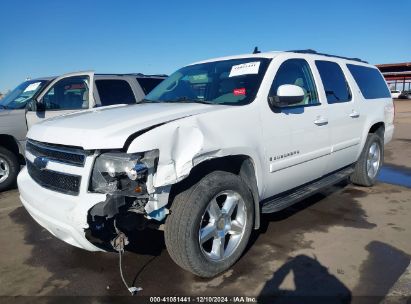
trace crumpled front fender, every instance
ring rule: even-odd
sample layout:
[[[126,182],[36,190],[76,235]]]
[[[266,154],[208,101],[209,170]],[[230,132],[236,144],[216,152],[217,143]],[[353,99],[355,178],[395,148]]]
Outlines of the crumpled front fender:
[[[250,157],[255,165],[257,184],[261,179],[261,170],[260,166],[264,152],[259,150],[261,145],[259,128],[252,116],[243,109],[239,112],[236,108],[237,121],[227,121],[228,114],[221,111],[188,117],[159,126],[135,138],[128,147],[128,153],[142,152],[157,149],[159,150],[159,160],[156,174],[152,185],[156,188],[174,184],[186,178],[193,167],[206,160],[232,155],[246,155]]]

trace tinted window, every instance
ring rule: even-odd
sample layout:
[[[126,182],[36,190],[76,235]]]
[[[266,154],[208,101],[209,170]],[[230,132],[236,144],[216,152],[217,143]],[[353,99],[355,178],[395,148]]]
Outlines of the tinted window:
[[[291,59],[286,61],[282,64],[277,72],[270,91],[270,96],[276,96],[278,88],[282,85],[287,84],[296,85],[302,88],[305,95],[304,99],[301,103],[292,105],[290,106],[302,106],[307,105],[318,104],[319,102],[318,96],[311,70],[307,62],[303,59]]]
[[[349,64],[347,66],[354,78],[361,91],[361,92],[365,99],[390,98],[391,96],[385,81],[378,69],[374,68],[367,67]]]
[[[340,66],[336,62],[322,61],[316,61],[316,65],[320,75],[323,84],[327,99],[328,104],[346,102],[351,100],[351,94],[346,80],[342,70]]]
[[[89,99],[88,101],[89,93],[89,78],[86,76],[75,76],[62,79],[52,86],[44,96],[43,99],[44,108],[48,110],[55,110],[78,109],[87,109],[89,105]]]
[[[145,94],[147,94],[152,90],[160,83],[164,80],[163,79],[155,78],[137,78],[137,79]]]
[[[97,87],[102,107],[103,106],[118,104],[131,104],[136,103],[136,100],[132,90],[128,82],[123,80],[96,80],[95,82]]]

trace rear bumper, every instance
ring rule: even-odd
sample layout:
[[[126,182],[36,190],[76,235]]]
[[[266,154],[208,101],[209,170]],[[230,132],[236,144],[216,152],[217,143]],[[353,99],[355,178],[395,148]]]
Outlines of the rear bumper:
[[[100,202],[105,200],[105,195],[88,193],[82,193],[78,196],[66,195],[49,190],[42,187],[32,180],[28,173],[27,169],[25,166],[18,176],[18,186],[22,203],[29,213],[41,226],[45,228],[56,237],[74,246],[91,251],[103,251],[95,246],[86,239],[84,229],[88,228],[87,219],[88,211],[91,207]]]

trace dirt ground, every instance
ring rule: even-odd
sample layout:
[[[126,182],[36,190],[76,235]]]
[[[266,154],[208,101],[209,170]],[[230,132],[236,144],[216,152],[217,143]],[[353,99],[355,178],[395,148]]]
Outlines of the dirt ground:
[[[395,139],[386,147],[385,164],[378,184],[372,188],[357,187],[343,183],[335,186],[279,213],[262,217],[262,230],[255,233],[245,254],[230,270],[213,279],[200,279],[176,266],[166,252],[162,231],[153,231],[140,235],[141,243],[133,252],[127,252],[124,257],[124,272],[127,281],[143,288],[137,297],[152,296],[246,296],[263,301],[267,295],[280,295],[276,300],[287,299],[289,295],[328,296],[340,295],[343,302],[375,303],[385,299],[386,303],[399,301],[399,296],[411,296],[410,272],[411,238],[411,100],[396,101],[396,124]],[[15,296],[107,296],[130,295],[121,282],[118,266],[118,256],[114,253],[92,253],[68,245],[54,237],[32,220],[19,201],[17,189],[0,193],[0,295],[0,299],[16,300]]]

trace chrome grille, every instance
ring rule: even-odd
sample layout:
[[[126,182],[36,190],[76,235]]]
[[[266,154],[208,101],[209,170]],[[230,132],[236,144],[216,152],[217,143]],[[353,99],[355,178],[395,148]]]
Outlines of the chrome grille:
[[[84,150],[77,148],[67,147],[61,146],[42,143],[36,141],[28,140],[26,144],[26,150],[36,157],[45,157],[50,160],[71,165],[79,166],[83,167],[84,165],[87,154]]]
[[[81,175],[78,169],[72,167],[84,167],[86,159],[89,153],[80,148],[45,143],[32,140],[28,140],[26,144],[27,160],[26,159],[28,173],[34,181],[43,187],[48,189],[66,194],[75,195],[79,194],[81,182]],[[47,165],[49,162],[65,164],[57,171],[53,170]],[[77,172],[75,175],[69,172]]]
[[[37,183],[45,188],[66,194],[74,195],[78,195],[80,188],[81,180],[81,176],[64,173],[48,170],[42,170],[37,168],[34,164],[27,160],[27,169],[29,174],[33,179]]]

